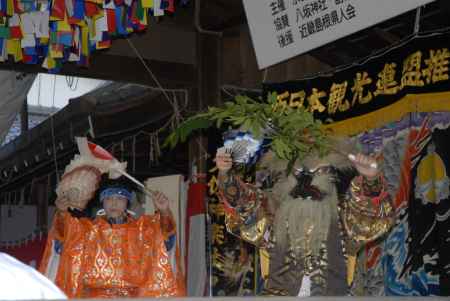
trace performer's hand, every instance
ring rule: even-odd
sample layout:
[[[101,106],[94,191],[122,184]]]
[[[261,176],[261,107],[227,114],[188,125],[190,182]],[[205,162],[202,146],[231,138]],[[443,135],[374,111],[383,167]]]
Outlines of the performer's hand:
[[[77,209],[81,211],[83,211],[86,207],[89,202],[94,196],[95,190],[94,192],[86,193],[74,193],[75,196],[70,198],[70,202],[71,200],[69,207]]]
[[[355,156],[355,158],[351,160],[358,172],[362,175],[370,179],[373,178],[377,177],[379,173],[379,171],[378,167],[374,167],[372,163],[376,163],[376,159],[370,156],[366,156],[360,153]]]
[[[163,215],[167,215],[170,214],[170,207],[169,200],[165,194],[161,192],[157,191],[153,194],[153,200],[155,208]]]
[[[216,156],[214,160],[219,171],[220,172],[225,173],[231,169],[232,167],[232,160],[231,155],[230,153],[226,153],[224,148],[221,148],[217,150]]]
[[[89,202],[94,196],[100,182],[101,172],[95,167],[87,165],[83,165],[74,169],[71,171],[63,175],[59,184],[56,190],[57,192],[58,198],[65,198],[69,203],[68,208],[75,208],[79,210],[84,210]]]
[[[55,202],[55,204],[58,210],[63,211],[67,211],[70,206],[70,203],[68,199],[64,197],[60,198],[58,198]]]

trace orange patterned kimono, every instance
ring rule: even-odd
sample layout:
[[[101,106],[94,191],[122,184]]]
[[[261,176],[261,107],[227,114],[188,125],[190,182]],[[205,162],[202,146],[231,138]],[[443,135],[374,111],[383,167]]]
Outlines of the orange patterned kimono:
[[[173,263],[175,255],[171,256],[166,248],[166,244],[170,237],[174,238],[174,223],[171,217],[162,217],[158,214],[154,215],[144,215],[137,219],[129,217],[126,224],[110,224],[102,217],[98,217],[94,220],[86,218],[77,218],[66,212],[58,212],[50,232],[40,271],[48,276],[50,269],[56,270],[55,283],[71,298],[157,297],[168,296],[181,296],[185,295],[184,282],[181,270]],[[55,253],[61,253],[58,258],[55,264],[54,258]]]

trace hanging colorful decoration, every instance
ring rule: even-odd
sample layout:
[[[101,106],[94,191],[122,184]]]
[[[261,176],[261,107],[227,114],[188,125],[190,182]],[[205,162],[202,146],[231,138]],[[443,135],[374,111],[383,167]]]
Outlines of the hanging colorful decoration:
[[[74,62],[81,66],[89,66],[90,55],[93,51],[110,47],[113,38],[124,37],[134,32],[141,32],[147,28],[150,17],[162,16],[166,13],[175,13],[175,0],[0,0],[0,61],[7,61],[10,55],[15,62],[22,62],[28,64],[40,64],[53,73],[58,72],[64,62]],[[179,0],[180,5],[186,4],[189,0]]]

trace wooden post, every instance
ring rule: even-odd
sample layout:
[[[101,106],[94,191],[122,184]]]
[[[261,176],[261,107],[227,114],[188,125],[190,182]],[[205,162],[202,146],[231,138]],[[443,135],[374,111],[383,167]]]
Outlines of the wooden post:
[[[209,106],[217,105],[221,102],[220,95],[220,91],[222,67],[222,60],[221,56],[222,40],[221,36],[212,34],[201,33],[197,33],[197,68],[196,77],[197,75],[196,86],[190,92],[190,97],[191,109],[198,112],[205,110]],[[189,158],[191,173],[193,172],[192,167],[196,166],[196,174],[198,182],[206,182],[207,160],[208,140],[206,136],[198,135],[191,138],[189,142]]]

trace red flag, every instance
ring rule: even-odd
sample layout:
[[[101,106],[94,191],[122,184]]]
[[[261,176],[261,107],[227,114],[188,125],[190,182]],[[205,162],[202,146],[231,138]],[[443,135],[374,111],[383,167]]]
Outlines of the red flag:
[[[53,3],[51,11],[51,16],[56,18],[60,20],[64,20],[65,13],[66,9],[65,2],[64,0],[54,0]]]
[[[88,145],[89,149],[94,157],[104,160],[113,160],[114,158],[110,153],[100,146],[97,145],[91,142],[88,142]]]
[[[108,31],[110,34],[114,34],[116,31],[116,23],[115,14],[115,10],[111,9],[105,9],[105,10],[107,14],[107,19]]]
[[[168,6],[166,10],[172,13],[176,12],[175,11],[175,7],[174,0],[168,0]]]
[[[86,2],[85,3],[85,10],[86,16],[93,17],[99,14],[100,9],[96,3]]]
[[[82,156],[94,157],[98,159],[110,161],[115,159],[113,155],[111,154],[106,150],[100,146],[88,141],[85,137],[78,137],[76,138],[79,151]]]

